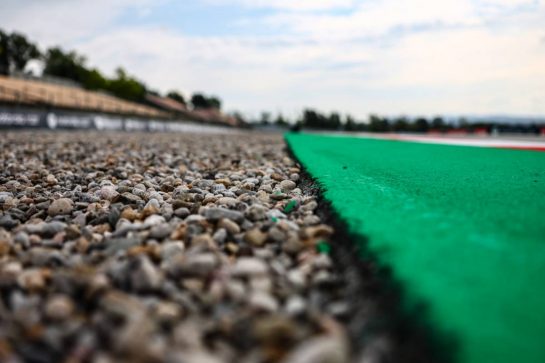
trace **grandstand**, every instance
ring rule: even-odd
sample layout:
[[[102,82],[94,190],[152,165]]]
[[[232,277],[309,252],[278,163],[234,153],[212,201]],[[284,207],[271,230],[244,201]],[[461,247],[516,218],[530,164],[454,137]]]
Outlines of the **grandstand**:
[[[172,114],[176,117],[181,117],[184,119],[195,121],[205,121],[196,114],[188,109],[187,109],[186,105],[167,97],[162,97],[150,94],[146,95],[146,102],[153,107]]]
[[[239,120],[230,115],[226,115],[216,108],[188,110],[185,104],[176,101],[168,97],[163,97],[149,94],[146,96],[146,100],[150,105],[185,119],[207,123],[212,124],[224,125],[236,127],[238,126],[242,126]]]
[[[232,126],[241,126],[240,122],[234,117],[230,115],[225,115],[219,110],[215,108],[211,108],[209,109],[196,109],[192,112],[198,117],[206,122],[218,123],[227,125]]]
[[[169,118],[171,114],[147,106],[123,100],[107,94],[99,92],[89,91],[81,88],[64,85],[50,83],[37,80],[20,79],[10,77],[0,76],[0,104],[32,106],[65,109],[81,111],[126,115],[149,118]]]

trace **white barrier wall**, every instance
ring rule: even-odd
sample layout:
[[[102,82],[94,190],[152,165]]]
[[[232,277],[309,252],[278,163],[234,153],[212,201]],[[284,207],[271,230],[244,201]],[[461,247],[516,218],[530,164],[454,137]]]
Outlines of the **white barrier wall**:
[[[65,111],[39,111],[21,108],[0,107],[0,129],[23,128],[38,128],[54,130],[61,129],[85,129],[96,130],[166,132],[230,133],[237,130],[229,127],[210,125],[198,123],[186,120],[167,120],[143,119],[131,117],[124,117],[101,114],[73,113]]]

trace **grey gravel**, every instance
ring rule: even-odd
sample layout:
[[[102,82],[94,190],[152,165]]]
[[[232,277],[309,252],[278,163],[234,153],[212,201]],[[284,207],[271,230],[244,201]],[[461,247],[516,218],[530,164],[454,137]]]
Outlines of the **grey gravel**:
[[[48,209],[48,215],[53,216],[65,214],[69,214],[72,212],[73,208],[73,203],[71,199],[65,198],[59,198],[61,199],[54,200],[51,204]]]
[[[281,135],[209,135],[61,132],[7,132],[0,140],[0,362],[77,362],[319,362],[342,363],[353,359],[344,319],[350,319],[351,304],[342,298],[345,285],[328,255],[318,252],[315,245],[328,242],[333,231],[316,216],[316,197],[300,190],[300,167],[287,156]],[[284,209],[289,202],[294,208]]]
[[[224,218],[232,220],[241,223],[244,219],[244,215],[240,212],[223,208],[209,208],[205,210],[204,215],[208,220],[213,221],[217,221]]]

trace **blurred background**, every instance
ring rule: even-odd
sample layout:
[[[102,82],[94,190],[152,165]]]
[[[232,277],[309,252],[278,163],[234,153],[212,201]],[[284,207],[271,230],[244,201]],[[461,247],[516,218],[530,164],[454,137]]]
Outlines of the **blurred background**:
[[[370,131],[412,131],[441,130],[445,123],[459,124],[480,122],[482,127],[492,122],[533,125],[532,132],[539,133],[545,112],[545,5],[540,0],[414,0],[410,1],[394,0],[206,0],[184,1],[162,0],[87,0],[71,1],[3,0],[0,22],[4,40],[15,34],[23,36],[35,49],[27,49],[23,59],[8,61],[3,49],[1,73],[44,75],[71,80],[87,89],[103,91],[130,101],[147,104],[161,102],[148,96],[167,96],[184,104],[201,109],[202,117],[213,118],[202,109],[219,109],[234,118],[222,122],[236,124],[236,120],[283,125],[300,121],[332,129],[370,129],[356,124],[375,122]],[[406,127],[420,119],[420,127]]]

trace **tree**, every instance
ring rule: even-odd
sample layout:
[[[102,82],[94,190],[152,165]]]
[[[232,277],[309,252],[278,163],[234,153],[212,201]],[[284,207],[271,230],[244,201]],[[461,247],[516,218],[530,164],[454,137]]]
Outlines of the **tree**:
[[[326,127],[327,129],[336,130],[340,129],[341,125],[341,119],[339,114],[335,112],[334,112],[332,113],[331,113],[327,121]]]
[[[340,115],[338,113],[334,112],[327,116],[316,111],[311,109],[304,109],[302,117],[299,121],[300,126],[313,129],[338,130],[342,129],[342,124]]]
[[[431,128],[435,130],[442,131],[445,129],[445,123],[442,117],[438,116],[434,117],[431,123]]]
[[[86,66],[86,58],[73,51],[69,52],[65,52],[57,47],[48,49],[45,58],[45,63],[44,74],[69,79],[82,85],[84,88],[92,90],[104,90],[109,92],[116,96],[127,100],[139,102],[143,100],[147,91],[146,85],[135,78],[128,75],[126,71],[122,68],[116,69],[116,77],[111,79],[106,78],[96,69],[88,69]]]
[[[84,56],[79,55],[73,51],[66,53],[58,47],[48,48],[45,57],[45,67],[43,72],[44,74],[58,77],[69,79],[83,84],[83,79],[85,78],[84,73],[88,72],[85,66],[86,60]]]
[[[31,60],[40,58],[41,54],[36,45],[32,43],[23,35],[15,32],[8,34],[0,30],[0,74],[8,75],[14,71],[23,71],[27,63]]]
[[[104,90],[116,96],[127,100],[144,103],[145,95],[149,93],[159,95],[156,91],[148,88],[145,84],[129,74],[122,68],[116,69],[116,75],[112,78],[105,77],[98,69],[87,67],[85,57],[73,51],[65,51],[59,47],[52,47],[42,56],[36,45],[27,40],[24,35],[17,33],[8,34],[0,29],[0,74],[8,75],[14,71],[23,71],[29,60],[42,58],[44,62],[43,74],[56,77],[68,79],[78,83],[86,89],[95,90]],[[206,96],[200,93],[195,93],[190,100],[194,108],[213,109],[221,110],[222,100],[216,96]],[[185,105],[187,100],[177,91],[170,91],[167,96]]]
[[[416,119],[413,125],[413,130],[417,132],[427,132],[429,129],[429,125],[428,121],[424,118],[422,117],[420,117]]]
[[[108,80],[96,69],[87,70],[83,67],[80,71],[80,83],[86,88],[90,90],[99,90],[103,89],[104,90],[108,89]]]
[[[404,131],[408,131],[409,129],[409,123],[406,117],[404,116],[400,117],[399,117],[393,121],[392,127],[393,131],[399,132]]]
[[[382,118],[376,115],[370,115],[369,120],[369,131],[374,132],[385,132],[389,131],[390,127],[390,126],[389,122],[387,118]]]
[[[7,75],[9,74],[10,67],[9,54],[9,36],[4,32],[0,29],[0,74]]]
[[[289,124],[284,118],[281,114],[278,114],[277,119],[276,117],[275,124],[276,126],[284,128],[289,126]]]
[[[270,125],[271,121],[271,116],[270,112],[262,112],[261,115],[260,121],[259,123],[264,126]]]
[[[39,58],[41,55],[36,45],[33,44],[28,41],[25,36],[15,32],[11,34],[10,45],[11,49],[10,50],[13,63],[15,70],[19,71],[23,71],[26,65],[30,60]]]
[[[205,109],[209,108],[209,106],[207,98],[203,95],[199,93],[197,93],[192,95],[191,99],[191,103],[194,109]]]
[[[107,90],[108,90],[118,97],[133,101],[141,101],[145,98],[146,90],[146,86],[142,83],[136,79],[128,75],[123,68],[119,67],[116,71],[117,77],[109,81]]]
[[[345,123],[344,128],[345,131],[355,131],[357,130],[357,126],[352,116],[348,115],[347,114]]]
[[[323,128],[325,123],[324,121],[324,117],[318,113],[314,110],[310,109],[305,109],[302,116],[301,125],[302,127],[313,128]]]
[[[209,97],[208,100],[209,108],[214,108],[220,110],[221,108],[221,101],[218,97],[212,96],[213,97]]]
[[[186,105],[186,102],[184,98],[179,92],[175,91],[170,91],[167,95],[167,97],[172,99],[182,104]]]
[[[194,93],[191,99],[191,102],[194,108],[197,109],[209,109],[213,108],[217,109],[221,109],[221,101],[218,97],[212,96],[213,97],[208,97],[200,93]]]

